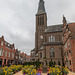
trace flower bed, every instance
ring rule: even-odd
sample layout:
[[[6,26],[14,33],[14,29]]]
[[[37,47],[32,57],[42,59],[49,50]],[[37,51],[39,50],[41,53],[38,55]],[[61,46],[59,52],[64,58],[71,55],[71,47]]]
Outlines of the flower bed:
[[[49,72],[48,70],[48,75],[62,75],[62,70],[64,74],[65,75],[66,75],[70,72],[69,71],[67,67],[62,67],[57,66],[53,67],[50,67]]]
[[[21,70],[22,69],[22,65],[19,65],[15,66],[17,65],[13,65],[9,67],[5,67],[1,68],[0,75],[12,75],[17,72]]]
[[[26,75],[24,74],[29,75],[36,75],[37,71],[33,65],[29,66],[24,66],[23,70],[22,68],[23,75]]]

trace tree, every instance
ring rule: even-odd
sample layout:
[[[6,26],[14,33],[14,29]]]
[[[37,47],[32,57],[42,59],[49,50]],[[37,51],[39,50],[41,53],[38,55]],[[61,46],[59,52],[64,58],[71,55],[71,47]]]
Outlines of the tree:
[[[59,60],[58,63],[59,67],[61,65]]]
[[[53,65],[54,68],[56,64],[56,63],[54,60]]]
[[[51,58],[51,61],[49,63],[49,67],[53,67],[53,62]]]

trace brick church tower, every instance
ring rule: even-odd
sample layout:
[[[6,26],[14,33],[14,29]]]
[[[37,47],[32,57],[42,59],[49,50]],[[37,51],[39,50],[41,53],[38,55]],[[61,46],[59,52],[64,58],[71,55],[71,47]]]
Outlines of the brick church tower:
[[[35,40],[35,44],[36,54],[38,51],[42,46],[44,42],[44,32],[47,27],[47,15],[45,10],[44,1],[42,0],[40,0],[39,3],[38,11],[36,15],[36,27]]]

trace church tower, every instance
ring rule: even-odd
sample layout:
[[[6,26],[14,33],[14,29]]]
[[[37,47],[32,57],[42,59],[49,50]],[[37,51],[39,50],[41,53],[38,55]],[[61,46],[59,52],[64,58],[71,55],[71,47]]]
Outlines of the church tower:
[[[44,32],[47,27],[47,15],[45,9],[44,2],[45,1],[41,0],[39,2],[38,10],[36,16],[36,27],[35,40],[35,44],[36,54],[38,51],[42,46],[44,42]]]

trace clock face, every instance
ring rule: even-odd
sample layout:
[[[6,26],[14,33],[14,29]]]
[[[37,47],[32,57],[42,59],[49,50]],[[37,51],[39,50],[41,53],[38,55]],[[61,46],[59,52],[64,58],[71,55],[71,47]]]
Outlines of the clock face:
[[[41,35],[40,38],[43,39],[43,35]]]
[[[39,13],[43,12],[41,11],[43,10],[39,10]]]

